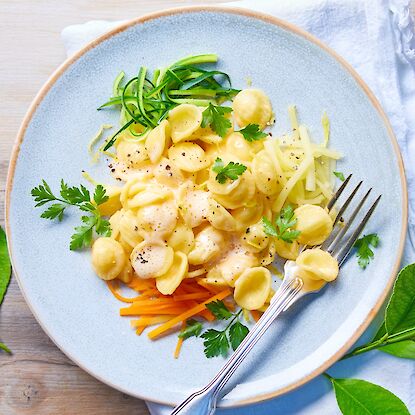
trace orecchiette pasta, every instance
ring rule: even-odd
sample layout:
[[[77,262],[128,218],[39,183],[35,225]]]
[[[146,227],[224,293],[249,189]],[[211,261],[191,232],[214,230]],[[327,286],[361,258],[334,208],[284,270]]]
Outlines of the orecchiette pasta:
[[[139,277],[144,279],[158,277],[166,273],[173,264],[174,252],[172,248],[165,244],[144,241],[137,245],[132,252],[130,257],[133,268]]]
[[[156,278],[156,286],[159,292],[165,295],[169,295],[173,293],[180,284],[185,277],[188,269],[188,260],[186,254],[179,251],[174,253],[173,262],[171,266],[166,273]]]
[[[265,303],[269,295],[271,288],[271,273],[267,268],[261,267],[256,267],[252,268],[249,268],[243,272],[241,276],[236,280],[235,285],[234,297],[237,304],[241,307],[248,310],[256,310],[262,307]]]
[[[150,132],[146,139],[145,144],[145,148],[147,152],[149,158],[152,163],[157,163],[160,159],[170,139],[170,125],[167,120],[163,120],[159,125]]]
[[[237,94],[233,102],[233,108],[236,121],[240,127],[244,127],[249,124],[258,124],[262,129],[271,121],[272,115],[272,107],[269,99],[262,90],[254,89],[244,89]]]
[[[182,104],[172,109],[169,113],[169,120],[171,128],[171,136],[173,143],[177,143],[180,141],[188,139],[200,126],[202,121],[202,112],[200,108],[194,105],[186,104]]]
[[[94,243],[92,249],[92,265],[97,275],[104,280],[111,280],[117,277],[122,272],[127,260],[126,256],[122,247],[118,242],[111,238],[107,237],[100,237]]]
[[[122,187],[106,186],[107,200],[98,207],[102,215],[110,217],[111,237],[98,238],[92,248],[92,265],[99,277],[108,280],[117,278],[131,287],[139,280],[140,284],[152,284],[148,295],[165,300],[174,298],[177,309],[204,297],[191,289],[206,287],[209,293],[225,292],[225,288],[231,290],[236,303],[246,310],[266,310],[273,295],[270,269],[275,258],[292,260],[300,277],[304,279],[306,289],[313,289],[335,279],[338,273],[338,264],[328,253],[318,249],[300,249],[301,245],[318,246],[332,233],[333,219],[324,207],[332,196],[332,162],[340,156],[322,144],[312,144],[305,127],[298,125],[294,108],[289,108],[292,127],[290,134],[275,138],[261,132],[274,116],[269,98],[259,89],[244,89],[232,100],[233,115],[228,108],[213,114],[214,107],[180,104],[171,109],[153,129],[149,127],[138,139],[133,129],[143,130],[133,124],[132,131],[124,131],[117,142],[115,159],[110,166],[115,178],[125,182]],[[208,119],[221,117],[219,126]],[[234,128],[235,120],[241,129]],[[176,102],[187,102],[183,97]],[[199,104],[210,102],[204,99]]]
[[[303,244],[312,246],[315,245],[319,245],[327,239],[331,232],[333,227],[333,222],[328,212],[319,206],[307,204],[299,207],[295,210],[295,215],[297,219],[296,229],[300,231],[298,241]]]

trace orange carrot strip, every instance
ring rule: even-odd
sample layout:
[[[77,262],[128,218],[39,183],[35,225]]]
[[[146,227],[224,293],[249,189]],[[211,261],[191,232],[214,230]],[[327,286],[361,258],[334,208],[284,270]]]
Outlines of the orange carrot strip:
[[[173,295],[173,300],[176,301],[192,300],[199,299],[208,299],[206,298],[210,295],[209,294],[206,290],[205,294],[204,292],[200,292],[198,293],[196,292],[187,294],[177,295]]]
[[[253,318],[255,321],[256,323],[259,320],[262,314],[263,313],[261,313],[256,310],[251,310],[251,314]]]
[[[199,313],[200,317],[201,316],[207,320],[207,321],[211,322],[215,320],[215,318],[211,312],[208,310],[206,309]]]
[[[178,359],[184,339],[181,337],[179,337],[177,343],[174,353],[174,358],[177,359]],[[181,328],[184,329],[186,327],[186,323],[185,320],[182,324]]]
[[[145,306],[162,305],[166,305],[164,304],[171,305],[176,305],[176,303],[171,299],[167,298],[147,299],[140,300],[139,296],[137,300],[133,302],[133,307],[134,305],[141,306]]]
[[[199,313],[205,309],[207,304],[213,301],[217,300],[221,300],[225,298],[231,294],[231,290],[227,289],[213,296],[204,302],[196,306],[173,318],[167,322],[162,324],[148,333],[149,339],[154,339],[180,322],[182,322],[191,317]]]
[[[176,316],[186,311],[188,308],[179,307],[175,307],[159,309],[155,309],[141,308],[141,309],[126,307],[128,308],[120,308],[120,316],[131,316],[140,315],[147,316],[168,315],[172,315]]]
[[[137,336],[138,335],[141,335],[143,331],[144,331],[147,326],[143,325],[143,326],[138,327],[136,331]]]
[[[130,323],[131,327],[136,328],[143,326],[147,326],[162,323],[171,319],[171,316],[167,315],[159,315],[161,316],[149,317],[142,317],[138,319],[134,319],[130,321]]]
[[[112,281],[107,281],[107,285],[114,297],[123,302],[129,303],[133,303],[135,301],[140,298],[140,296],[129,298],[123,296],[117,292],[115,287],[113,286]]]
[[[152,279],[147,279],[133,278],[127,285],[131,288],[132,288],[139,291],[155,287],[155,281]]]

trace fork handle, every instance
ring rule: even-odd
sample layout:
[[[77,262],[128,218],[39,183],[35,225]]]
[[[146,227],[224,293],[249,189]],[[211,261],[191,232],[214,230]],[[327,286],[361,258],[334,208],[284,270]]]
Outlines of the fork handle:
[[[284,281],[273,297],[270,305],[260,319],[215,377],[211,380],[207,386],[191,395],[174,409],[171,415],[211,415],[215,412],[218,396],[220,392],[248,354],[279,314],[285,310],[299,298],[299,294],[303,285],[303,281],[299,278],[295,278],[291,280]]]

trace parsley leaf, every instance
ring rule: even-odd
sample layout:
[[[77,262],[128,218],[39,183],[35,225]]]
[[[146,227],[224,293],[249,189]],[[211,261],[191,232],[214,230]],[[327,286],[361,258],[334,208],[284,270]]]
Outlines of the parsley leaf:
[[[230,161],[225,167],[222,159],[217,157],[212,168],[213,171],[217,173],[216,179],[220,184],[224,184],[227,179],[235,180],[246,171],[247,167],[243,164],[237,163]]]
[[[226,320],[233,316],[233,314],[229,311],[221,300],[216,300],[216,301],[206,304],[206,308],[219,320]]]
[[[179,332],[178,336],[179,338],[188,339],[186,338],[193,337],[198,337],[200,334],[202,330],[202,323],[193,319],[186,321],[186,327]]]
[[[32,189],[31,194],[34,198],[36,207],[55,201],[60,203],[52,203],[41,215],[41,217],[50,220],[57,219],[61,222],[68,206],[78,207],[81,211],[90,213],[89,215],[81,217],[83,224],[75,228],[75,233],[71,236],[70,249],[73,250],[79,249],[91,245],[93,236],[95,230],[96,234],[104,236],[111,236],[111,231],[109,221],[102,218],[97,206],[105,202],[109,199],[104,187],[101,185],[97,185],[94,191],[93,200],[91,200],[91,195],[88,189],[82,185],[71,187],[61,179],[60,197],[55,196],[50,187],[43,179],[39,186]]]
[[[336,177],[342,181],[345,181],[345,177],[343,173],[342,172],[338,172],[334,171],[333,173]]]
[[[203,344],[205,348],[204,351],[207,358],[209,358],[221,355],[226,358],[229,348],[229,343],[225,331],[219,331],[214,329],[210,329],[204,333],[200,336],[205,339]]]
[[[373,234],[366,235],[356,241],[354,247],[358,248],[357,249],[358,263],[361,268],[365,269],[370,262],[374,258],[374,253],[371,247],[376,248],[378,245],[380,240],[377,234],[375,233]]]
[[[241,322],[237,321],[230,327],[229,332],[229,336],[231,345],[233,350],[236,350],[237,348],[249,332],[249,329],[244,325]]]
[[[292,229],[298,221],[295,217],[293,208],[289,205],[287,207],[283,208],[279,215],[275,221],[275,227],[272,222],[265,217],[262,218],[263,225],[264,231],[267,235],[275,237],[283,241],[288,243],[292,243],[300,235],[300,231]]]
[[[246,127],[238,131],[238,132],[242,134],[245,140],[249,142],[260,140],[266,137],[268,135],[267,134],[261,131],[258,124],[248,124]]]
[[[99,205],[107,201],[108,201],[109,197],[106,193],[105,188],[101,185],[100,184],[96,186],[93,197],[96,204]]]
[[[210,126],[214,132],[223,138],[226,134],[228,130],[232,125],[230,120],[224,116],[226,114],[232,112],[232,108],[223,106],[216,106],[210,103],[209,102],[209,106],[203,111],[203,117],[201,125],[204,128]]]
[[[221,355],[225,357],[229,351],[230,345],[234,351],[246,336],[249,332],[249,329],[238,320],[242,312],[240,309],[237,313],[231,313],[225,306],[222,301],[216,301],[206,304],[206,306],[215,316],[219,320],[229,320],[228,325],[221,331],[213,329],[209,329],[200,336],[204,339],[204,354],[209,358]]]
[[[53,204],[49,206],[47,210],[46,210],[41,214],[41,218],[45,218],[51,220],[57,218],[62,222],[64,211],[66,207],[66,206],[60,203],[56,204]]]

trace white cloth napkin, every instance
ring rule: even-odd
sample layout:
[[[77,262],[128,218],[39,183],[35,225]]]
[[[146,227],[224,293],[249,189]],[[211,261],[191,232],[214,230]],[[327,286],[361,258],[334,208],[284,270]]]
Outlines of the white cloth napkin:
[[[415,216],[415,40],[408,0],[259,0],[245,0],[227,4],[231,6],[245,7],[274,15],[297,25],[318,37],[341,55],[356,69],[378,98],[389,117],[403,154],[409,188],[409,233],[405,253],[404,263],[415,262]],[[400,397],[407,405],[411,413],[415,413],[415,361],[400,359],[375,351],[334,365],[329,371],[333,376],[361,378],[384,386]],[[334,394],[325,380],[320,377],[295,391],[267,402],[239,409],[219,410],[217,414],[238,415],[286,415],[290,414],[329,415],[340,413],[335,401]],[[122,22],[93,21],[85,24],[71,26],[63,29],[62,38],[69,57],[91,40],[117,26]],[[172,409],[147,402],[151,415],[168,415]],[[379,324],[379,320],[369,328],[363,338],[368,339]]]

